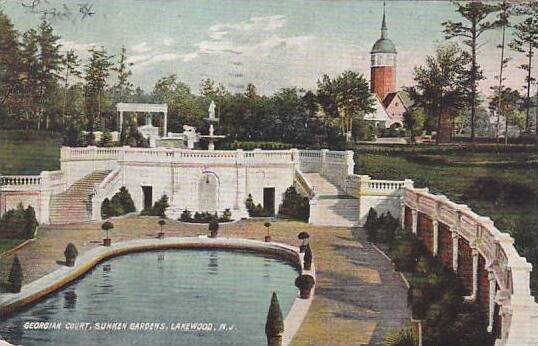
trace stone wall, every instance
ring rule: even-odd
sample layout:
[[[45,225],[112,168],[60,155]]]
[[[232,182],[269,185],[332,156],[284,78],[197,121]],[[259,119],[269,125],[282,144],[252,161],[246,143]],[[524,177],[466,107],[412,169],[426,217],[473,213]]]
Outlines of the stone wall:
[[[404,229],[415,233],[426,245],[432,255],[439,255],[442,261],[453,268],[460,279],[465,290],[465,300],[477,302],[488,321],[488,331],[494,334],[497,339],[496,345],[534,345],[538,343],[538,306],[530,294],[529,277],[532,266],[522,257],[517,252],[513,245],[513,240],[508,234],[500,232],[489,218],[481,217],[464,205],[453,203],[444,196],[432,195],[428,190],[405,187],[403,192],[402,215],[402,225]]]

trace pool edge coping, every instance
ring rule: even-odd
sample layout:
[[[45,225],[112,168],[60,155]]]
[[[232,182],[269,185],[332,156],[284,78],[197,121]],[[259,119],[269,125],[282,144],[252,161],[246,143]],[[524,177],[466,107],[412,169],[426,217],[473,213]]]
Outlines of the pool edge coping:
[[[106,260],[118,256],[135,252],[141,252],[168,249],[211,249],[234,250],[245,250],[271,254],[292,262],[300,269],[300,273],[312,275],[316,279],[314,263],[309,271],[305,270],[302,265],[304,254],[299,252],[298,248],[284,243],[272,242],[264,242],[256,240],[240,238],[175,237],[160,239],[137,239],[113,243],[110,247],[98,246],[91,249],[78,257],[74,267],[63,266],[48,274],[23,286],[19,293],[4,293],[0,295],[0,315],[10,314],[23,307],[39,300],[78,279],[97,265]],[[289,345],[305,319],[314,297],[315,286],[308,299],[302,299],[297,295],[284,321],[284,332],[282,336],[282,345]]]

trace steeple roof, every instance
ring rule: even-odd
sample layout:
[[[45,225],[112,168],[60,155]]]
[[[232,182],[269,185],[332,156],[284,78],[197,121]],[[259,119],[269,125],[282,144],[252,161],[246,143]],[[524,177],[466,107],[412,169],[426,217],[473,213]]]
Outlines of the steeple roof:
[[[394,44],[388,37],[388,31],[386,23],[385,4],[384,2],[383,7],[383,16],[381,28],[381,38],[376,41],[372,48],[371,53],[396,53],[396,48]]]

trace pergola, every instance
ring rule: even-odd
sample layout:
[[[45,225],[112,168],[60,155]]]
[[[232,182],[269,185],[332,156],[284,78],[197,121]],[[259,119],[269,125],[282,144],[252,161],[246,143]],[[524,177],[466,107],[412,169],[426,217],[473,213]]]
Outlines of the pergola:
[[[119,103],[116,105],[117,111],[119,114],[119,131],[121,134],[123,122],[123,112],[146,113],[163,113],[164,115],[163,136],[166,137],[167,135],[167,113],[168,109],[167,104],[157,104],[135,103]]]

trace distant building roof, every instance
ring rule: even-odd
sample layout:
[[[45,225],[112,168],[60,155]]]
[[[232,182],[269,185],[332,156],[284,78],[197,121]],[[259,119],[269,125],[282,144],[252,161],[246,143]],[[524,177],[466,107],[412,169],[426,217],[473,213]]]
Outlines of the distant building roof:
[[[371,121],[390,122],[391,120],[377,94],[373,94],[374,100],[374,112],[366,114],[364,117],[365,120]]]

